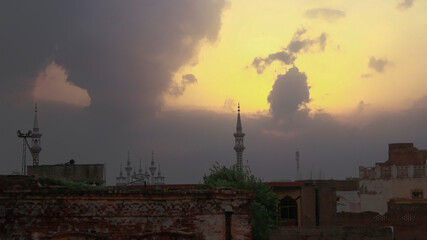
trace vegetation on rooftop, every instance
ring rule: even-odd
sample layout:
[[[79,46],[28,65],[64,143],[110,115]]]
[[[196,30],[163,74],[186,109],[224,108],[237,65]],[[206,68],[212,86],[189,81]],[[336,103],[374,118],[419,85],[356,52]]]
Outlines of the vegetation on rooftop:
[[[57,186],[64,187],[71,190],[86,190],[101,191],[105,191],[112,190],[112,188],[111,187],[101,186],[95,186],[81,182],[77,182],[60,180],[55,179],[48,177],[43,176],[38,179],[41,184],[45,186]],[[122,189],[121,187],[120,190]]]
[[[251,203],[250,208],[252,215],[252,234],[254,240],[268,240],[270,228],[274,226],[276,222],[275,220],[277,215],[276,208],[277,197],[270,186],[264,184],[262,180],[254,176],[251,172],[249,168],[244,169],[240,169],[235,165],[229,168],[220,165],[216,162],[210,170],[210,174],[203,177],[204,183],[203,188],[212,189],[210,188],[221,187],[234,188],[252,191],[256,199]]]

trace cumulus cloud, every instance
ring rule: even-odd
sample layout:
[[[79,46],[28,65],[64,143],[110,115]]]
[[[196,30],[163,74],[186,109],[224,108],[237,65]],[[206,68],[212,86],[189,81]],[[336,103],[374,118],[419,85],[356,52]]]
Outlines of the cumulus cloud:
[[[181,84],[178,84],[174,83],[171,87],[169,91],[169,93],[175,96],[181,96],[185,91],[187,86],[197,83],[197,81],[196,77],[192,74],[187,74],[182,76]]]
[[[90,105],[90,98],[86,90],[78,87],[67,81],[67,76],[64,69],[53,62],[47,66],[47,68],[39,73],[35,81],[35,86],[33,92],[34,98],[38,101],[42,100],[55,101],[67,103],[76,105],[86,107]]]
[[[299,110],[303,107],[310,101],[309,96],[309,87],[307,83],[307,76],[296,67],[293,67],[288,70],[286,74],[282,75],[278,75],[276,80],[270,93],[267,99],[270,104],[270,111],[272,115],[275,119],[282,120],[290,116]]]
[[[306,17],[314,19],[323,19],[330,22],[333,22],[341,18],[343,18],[346,16],[345,12],[338,10],[334,9],[322,8],[316,8],[305,11],[305,15]]]
[[[327,34],[323,33],[318,37],[314,39],[306,38],[301,37],[308,31],[304,27],[296,31],[292,39],[289,43],[288,46],[281,51],[267,55],[269,56],[264,58],[262,57],[255,57],[251,65],[256,69],[258,74],[262,74],[266,68],[270,65],[275,61],[278,61],[286,65],[291,65],[295,62],[296,58],[296,54],[300,53],[302,50],[307,51],[313,46],[318,45],[321,51],[325,50],[327,38]]]
[[[370,59],[369,64],[368,62],[368,67],[371,68],[380,73],[382,73],[387,65],[391,64],[390,63],[387,59],[382,59],[380,58],[376,59],[376,58],[372,56]]]
[[[397,8],[401,10],[405,10],[411,8],[413,6],[414,0],[404,0],[398,4],[397,7]]]

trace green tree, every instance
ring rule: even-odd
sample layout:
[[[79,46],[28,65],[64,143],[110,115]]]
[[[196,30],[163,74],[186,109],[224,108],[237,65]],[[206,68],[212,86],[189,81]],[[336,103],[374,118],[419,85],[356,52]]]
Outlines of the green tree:
[[[203,177],[204,183],[204,188],[209,188],[221,187],[234,188],[246,190],[251,190],[255,196],[255,200],[251,203],[250,207],[252,214],[252,234],[254,240],[269,240],[269,229],[275,224],[276,214],[276,207],[277,197],[270,186],[264,184],[261,179],[254,176],[249,169],[241,170],[235,165],[229,168],[219,165],[217,162],[210,170],[210,174]]]

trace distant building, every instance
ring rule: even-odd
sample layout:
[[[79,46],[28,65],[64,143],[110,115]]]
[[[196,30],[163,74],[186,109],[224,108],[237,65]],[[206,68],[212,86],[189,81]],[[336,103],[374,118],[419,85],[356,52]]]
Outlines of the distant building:
[[[52,179],[66,181],[80,182],[92,185],[105,185],[104,164],[74,164],[74,160],[69,160],[71,161],[65,164],[47,165],[28,166],[27,173],[28,171],[28,175],[33,175],[39,177],[48,177]]]
[[[371,211],[383,214],[387,212],[387,205],[389,200],[394,199],[421,200],[426,199],[427,187],[427,169],[426,165],[427,155],[427,150],[419,150],[413,146],[413,143],[395,143],[389,145],[389,159],[383,163],[376,163],[374,167],[359,167],[359,177],[360,211]]]
[[[147,172],[147,165],[145,168],[145,172],[142,171],[142,158],[139,159],[139,167],[138,172],[131,166],[130,153],[128,152],[127,164],[125,168],[126,176],[123,175],[122,165],[120,165],[120,175],[116,179],[116,186],[133,185],[163,185],[165,182],[165,177],[161,174],[160,165],[159,163],[158,171],[156,172],[157,168],[154,162],[154,152],[152,152],[152,156],[150,166],[149,168],[151,175]],[[132,174],[132,169],[134,170]]]

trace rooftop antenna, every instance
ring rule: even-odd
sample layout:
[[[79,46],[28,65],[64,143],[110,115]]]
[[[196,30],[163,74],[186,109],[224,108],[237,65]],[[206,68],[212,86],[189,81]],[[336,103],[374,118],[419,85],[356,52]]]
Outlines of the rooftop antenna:
[[[300,164],[300,154],[298,150],[296,152],[296,166],[297,170],[296,168],[297,171],[296,176],[296,180],[301,180]]]

